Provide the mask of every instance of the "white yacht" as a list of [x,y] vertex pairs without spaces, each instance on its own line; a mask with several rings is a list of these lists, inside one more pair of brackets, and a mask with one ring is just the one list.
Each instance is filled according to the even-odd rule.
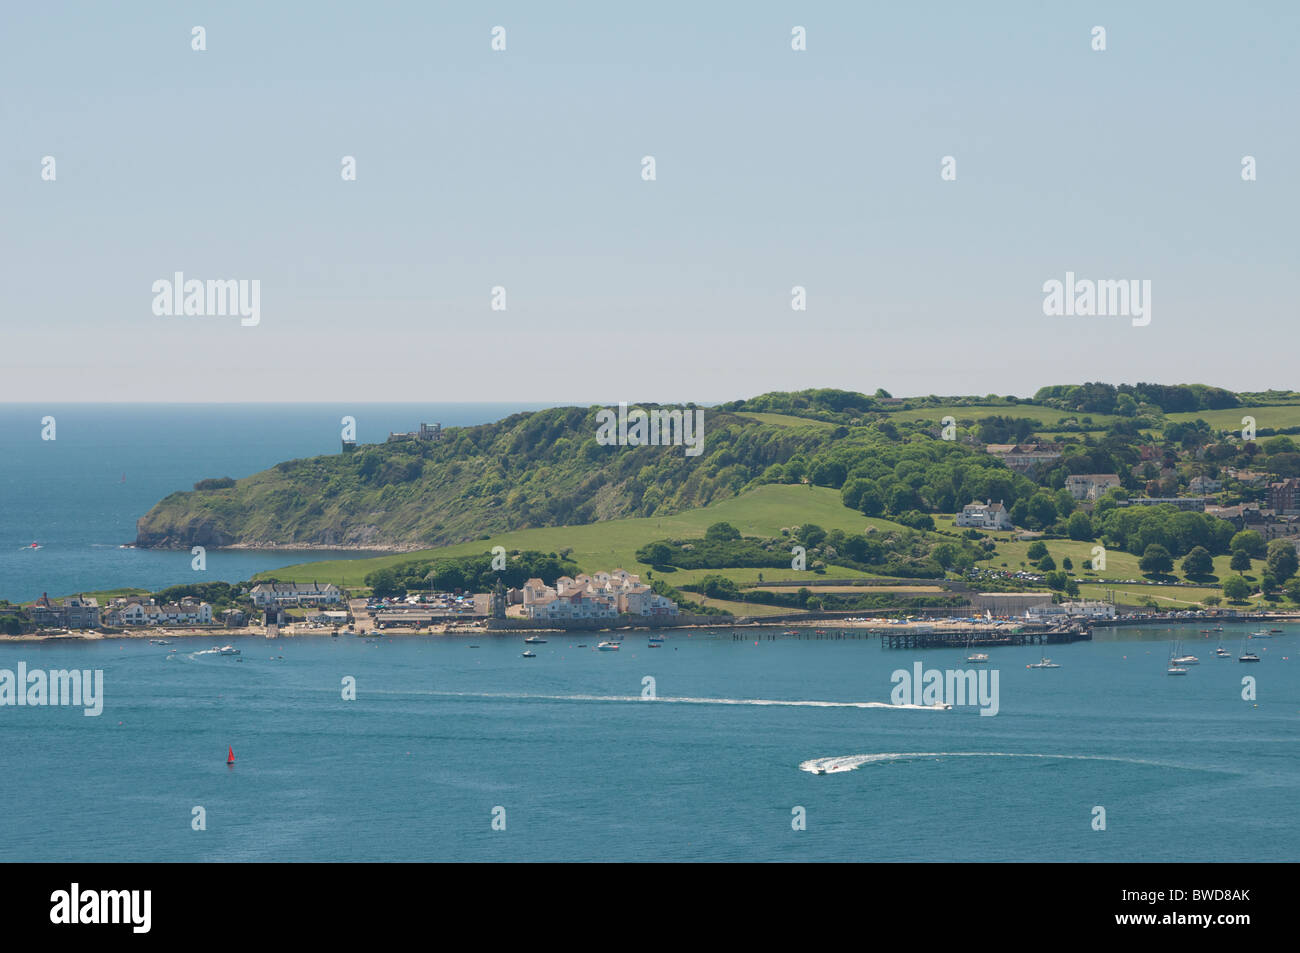
[[989,656],[985,653],[977,653],[967,656],[966,661],[969,663],[985,663],[989,661]]
[[229,656],[240,655],[242,651],[232,646],[228,645],[220,648],[219,654]]
[[1026,666],[1027,668],[1034,669],[1038,669],[1057,668],[1061,667],[1059,664],[1052,662],[1050,658],[1042,657],[1039,663],[1033,663]]
[[620,643],[611,641],[603,641],[597,644],[597,649],[600,651],[618,651],[620,648]]

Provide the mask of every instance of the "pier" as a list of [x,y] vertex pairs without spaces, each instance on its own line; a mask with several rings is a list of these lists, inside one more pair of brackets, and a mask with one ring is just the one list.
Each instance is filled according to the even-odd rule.
[[882,649],[966,648],[970,649],[1000,646],[1066,644],[1081,641],[1090,641],[1092,637],[1091,628],[1082,624],[1063,627],[1025,626],[1012,629],[1005,627],[970,630],[939,630],[920,628],[881,632]]

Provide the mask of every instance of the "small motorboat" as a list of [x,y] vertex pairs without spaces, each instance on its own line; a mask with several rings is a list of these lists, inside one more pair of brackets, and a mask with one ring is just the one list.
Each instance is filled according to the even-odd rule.
[[150,639],[150,644],[165,645],[169,645],[172,643],[168,640],[164,639]]
[[1251,633],[1251,638],[1272,638],[1272,633],[1268,630],[1262,629]]
[[1272,628],[1269,630],[1270,634],[1279,634],[1283,633],[1283,630],[1279,628]]
[[525,644],[545,644],[547,640],[535,635],[524,638]]
[[1061,667],[1059,664],[1052,662],[1050,658],[1042,657],[1039,663],[1033,663],[1025,666],[1030,669],[1038,669],[1057,668]]
[[1167,674],[1171,676],[1182,675],[1186,675],[1189,669],[1171,664],[1167,670]]
[[597,644],[597,649],[600,651],[618,651],[620,648],[620,643],[612,641],[603,641]]
[[969,663],[985,663],[989,661],[989,656],[985,653],[976,653],[967,657],[966,660]]
[[537,658],[536,653],[530,650],[526,650],[520,654],[525,658]]
[[229,645],[219,648],[219,654],[226,656],[237,656],[241,654],[241,650]]

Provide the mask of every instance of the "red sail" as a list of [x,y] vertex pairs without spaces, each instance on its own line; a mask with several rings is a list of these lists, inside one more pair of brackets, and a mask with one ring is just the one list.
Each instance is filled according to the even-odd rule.
[[233,748],[228,746],[228,756],[227,763],[229,764],[234,763],[235,759],[233,752]]

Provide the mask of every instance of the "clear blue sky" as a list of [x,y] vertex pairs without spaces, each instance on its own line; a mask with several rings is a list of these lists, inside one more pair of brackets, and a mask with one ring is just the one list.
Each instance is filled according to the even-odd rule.
[[[569,3],[9,3],[0,14],[0,400],[713,401],[813,385],[912,393],[1029,393],[1042,384],[1088,380],[1206,382],[1241,389],[1300,386],[1297,368],[1300,6],[1292,3]],[[191,277],[260,279],[262,322],[154,316],[151,283],[178,270]],[[1154,320],[1044,317],[1042,284],[1069,271],[1082,277],[1151,279]],[[790,311],[791,286],[808,288],[808,312]],[[790,28],[807,27],[808,52],[790,51]],[[1241,181],[1241,156],[1257,157],[1258,182]],[[508,311],[489,310],[492,286],[507,287]],[[341,156],[357,157],[358,181],[340,180]],[[490,29],[507,27],[507,52],[490,51]],[[656,156],[658,181],[641,181],[640,158]],[[191,26],[207,28],[207,52],[190,50]],[[957,181],[940,181],[942,156],[957,157]],[[40,180],[42,156],[57,158],[57,181]],[[1092,26],[1107,28],[1107,51],[1090,49]]]

